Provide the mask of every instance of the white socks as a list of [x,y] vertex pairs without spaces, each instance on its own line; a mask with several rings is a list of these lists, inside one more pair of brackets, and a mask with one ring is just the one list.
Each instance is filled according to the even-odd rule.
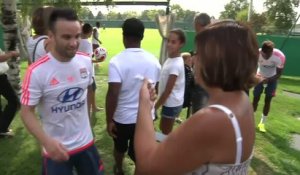
[[263,113],[261,119],[260,123],[264,124],[266,122],[267,116],[264,116]]

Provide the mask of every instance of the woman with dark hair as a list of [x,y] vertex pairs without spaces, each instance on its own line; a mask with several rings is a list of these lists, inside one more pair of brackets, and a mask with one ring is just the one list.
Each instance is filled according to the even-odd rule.
[[32,27],[34,30],[34,35],[28,39],[27,44],[27,48],[29,55],[28,64],[30,64],[36,61],[43,56],[49,51],[49,42],[47,34],[48,30],[47,24],[48,24],[49,17],[52,12],[54,8],[55,7],[39,7],[33,12],[32,19]]
[[151,112],[156,96],[155,91],[145,80],[140,92],[140,102],[135,135],[136,169],[136,174],[174,175],[191,174],[195,175],[200,174],[247,174],[252,154],[255,137],[254,116],[253,109],[248,97],[245,93],[244,89],[251,87],[256,80],[255,76],[258,58],[258,47],[255,36],[250,28],[238,22],[232,21],[222,21],[209,26],[198,34],[195,39],[197,48],[195,64],[195,80],[203,86],[210,96],[207,107],[201,109],[172,132],[161,143],[157,143],[155,139],[155,132],[151,116]]

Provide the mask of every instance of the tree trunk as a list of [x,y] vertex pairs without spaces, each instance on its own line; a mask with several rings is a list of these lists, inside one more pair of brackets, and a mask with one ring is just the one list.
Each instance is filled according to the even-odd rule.
[[[2,23],[3,27],[4,49],[6,51],[12,51],[17,49],[18,36],[18,32],[16,20],[16,10],[17,12],[16,5],[16,0],[2,0]],[[12,86],[18,95],[19,93],[20,95],[20,81],[21,83],[20,76],[20,65],[19,67],[20,59],[18,58],[12,58],[7,61],[7,62],[10,68],[7,73],[8,78]]]

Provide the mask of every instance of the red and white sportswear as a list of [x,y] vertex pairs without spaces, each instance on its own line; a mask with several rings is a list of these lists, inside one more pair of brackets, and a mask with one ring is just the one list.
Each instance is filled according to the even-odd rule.
[[34,63],[28,68],[22,87],[21,104],[29,106],[37,106],[43,128],[46,133],[53,138],[61,142],[68,150],[70,154],[80,151],[93,143],[93,137],[90,126],[87,105],[87,88],[92,82],[92,64],[89,56],[83,53],[78,52],[69,62],[61,62],[56,59],[49,53],[45,56]]

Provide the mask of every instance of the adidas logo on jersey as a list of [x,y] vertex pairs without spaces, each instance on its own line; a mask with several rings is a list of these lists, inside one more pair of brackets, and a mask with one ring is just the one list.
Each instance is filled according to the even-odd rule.
[[53,86],[57,85],[58,83],[59,85],[59,82],[55,77],[51,79],[53,80],[50,81],[50,85]]

